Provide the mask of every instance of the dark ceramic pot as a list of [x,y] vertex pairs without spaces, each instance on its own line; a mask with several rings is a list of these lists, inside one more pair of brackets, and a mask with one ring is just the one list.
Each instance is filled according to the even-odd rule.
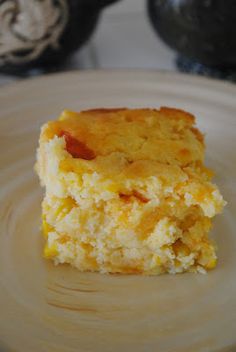
[[234,0],[148,0],[148,11],[151,22],[154,28],[161,38],[172,48],[185,57],[211,67],[216,67],[220,69],[235,69],[236,65],[236,1]]
[[0,71],[5,72],[20,74],[27,70],[34,68],[53,68],[63,62],[68,55],[80,47],[91,35],[97,23],[101,10],[106,6],[119,0],[0,0]]

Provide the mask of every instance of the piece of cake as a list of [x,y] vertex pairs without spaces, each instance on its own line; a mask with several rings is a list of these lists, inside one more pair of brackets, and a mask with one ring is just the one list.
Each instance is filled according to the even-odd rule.
[[103,273],[137,273],[150,274],[190,272],[203,272],[216,266],[215,246],[208,236],[214,216],[221,211],[225,203],[217,187],[211,182],[212,172],[203,165],[204,155],[204,143],[203,136],[194,126],[194,116],[181,110],[163,107],[159,110],[153,109],[97,109],[78,112],[64,111],[57,121],[50,121],[42,127],[37,158],[36,168],[42,184],[46,190],[42,206],[43,228],[46,244],[44,250],[44,257],[53,259],[55,263],[68,263],[82,271],[99,271]]

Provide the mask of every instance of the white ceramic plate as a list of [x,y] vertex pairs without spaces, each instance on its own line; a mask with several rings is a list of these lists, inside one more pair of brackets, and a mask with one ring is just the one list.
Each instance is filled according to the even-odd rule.
[[[75,72],[26,81],[0,89],[0,195],[0,351],[45,352],[111,351],[206,352],[227,352],[236,351],[236,145],[236,87],[230,84],[189,76],[148,71],[123,71]],[[218,216],[214,225],[213,233],[218,245],[219,262],[217,268],[206,275],[197,274],[169,275],[153,277],[106,275],[81,273],[67,266],[56,266],[41,257],[43,241],[39,229],[42,192],[33,169],[40,124],[55,117],[65,108],[73,110],[96,107],[158,107],[162,105],[182,108],[197,115],[198,126],[206,133],[207,153],[207,164],[216,171],[216,181],[228,203],[223,215]]]

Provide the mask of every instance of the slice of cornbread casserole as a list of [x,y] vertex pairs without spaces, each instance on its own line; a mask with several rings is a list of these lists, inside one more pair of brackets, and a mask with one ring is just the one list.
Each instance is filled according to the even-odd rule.
[[165,272],[174,273],[204,271],[215,267],[216,263],[215,247],[208,236],[212,218],[221,211],[225,203],[217,187],[211,183],[212,172],[203,165],[204,153],[204,143],[202,134],[194,126],[194,116],[184,111],[164,107],[159,110],[151,109],[99,109],[77,112],[64,111],[57,121],[50,121],[42,127],[37,158],[36,168],[42,184],[47,190],[42,204],[43,230],[46,241],[44,256],[53,259],[55,263],[69,263],[82,271],[98,271],[102,272],[159,274]]

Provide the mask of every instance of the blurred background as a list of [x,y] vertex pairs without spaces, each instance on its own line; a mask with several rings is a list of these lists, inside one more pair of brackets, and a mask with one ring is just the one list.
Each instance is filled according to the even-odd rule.
[[133,68],[143,68],[173,71],[182,71],[235,81],[236,47],[235,37],[236,5],[236,0],[117,0],[0,0],[0,86],[24,78],[40,75],[44,73],[57,72],[79,69]]

